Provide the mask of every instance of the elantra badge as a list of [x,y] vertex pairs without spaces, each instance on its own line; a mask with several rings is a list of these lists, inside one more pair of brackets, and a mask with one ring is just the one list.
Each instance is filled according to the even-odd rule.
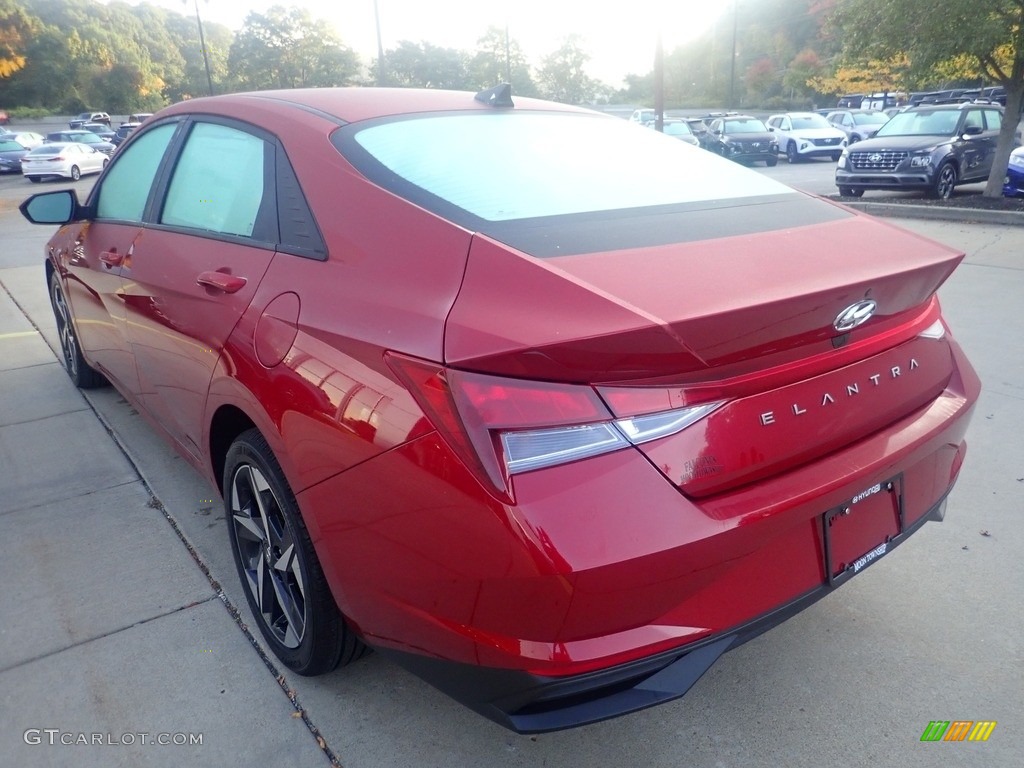
[[840,312],[834,320],[833,325],[836,330],[842,333],[846,332],[868,321],[872,316],[877,306],[875,300],[864,300],[851,305]]

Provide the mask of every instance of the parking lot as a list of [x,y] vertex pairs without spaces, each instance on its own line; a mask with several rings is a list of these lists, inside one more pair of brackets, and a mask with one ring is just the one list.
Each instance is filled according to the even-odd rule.
[[[2,567],[4,624],[0,625],[0,763],[22,766],[246,765],[443,766],[1012,766],[1024,755],[1024,616],[1021,607],[1024,494],[1024,318],[1018,308],[1024,289],[1024,227],[985,226],[961,222],[893,222],[968,252],[967,259],[941,291],[947,318],[985,384],[968,436],[968,456],[943,524],[930,524],[897,551],[809,610],[724,657],[681,700],[604,723],[533,737],[514,735],[452,702],[404,671],[375,655],[318,679],[287,676],[261,651],[233,565],[220,500],[113,389],[78,393],[59,367],[53,321],[42,276],[43,248],[50,231],[24,223],[15,205],[40,186],[7,176],[0,183],[0,536],[7,545]],[[997,721],[985,743],[923,743],[921,735],[932,720]],[[831,163],[783,164],[763,172],[814,193],[833,193]],[[102,734],[102,743],[62,744],[59,735]],[[95,177],[73,184],[84,195]],[[165,744],[146,741],[157,734],[173,737]]]

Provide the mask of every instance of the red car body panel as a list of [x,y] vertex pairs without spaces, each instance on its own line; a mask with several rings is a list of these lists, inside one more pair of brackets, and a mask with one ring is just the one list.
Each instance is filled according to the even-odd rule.
[[[368,177],[331,142],[340,127],[395,115],[494,110],[462,94],[374,89],[343,91],[327,89],[198,99],[169,108],[132,133],[120,154],[168,118],[220,116],[248,122],[279,139],[327,247],[326,258],[310,258],[152,225],[71,224],[51,241],[50,260],[67,286],[84,352],[219,488],[226,448],[243,423],[263,432],[294,492],[336,603],[360,636],[491,718],[522,731],[588,722],[681,695],[720,653],[844,582],[875,549],[897,545],[927,519],[939,517],[966,452],[964,434],[981,384],[942,322],[935,292],[963,257],[950,249],[808,196],[793,194],[764,211],[810,210],[806,223],[737,234],[714,223],[730,202],[676,214],[678,238],[644,247],[568,248],[566,256],[532,253],[495,232],[476,232]],[[499,434],[517,424],[474,422],[457,390],[480,380],[584,397],[608,422],[714,402],[718,408],[682,431],[598,455],[529,471],[496,470],[487,462],[503,452]],[[838,313],[868,299],[877,303],[878,313],[860,327],[838,332]],[[663,693],[626,694],[624,683],[680,670],[690,665]],[[560,423],[522,401],[523,427]],[[211,271],[218,280],[242,278],[229,292],[196,283]],[[533,223],[539,238],[561,243],[557,222]],[[516,110],[579,111],[517,100]]]

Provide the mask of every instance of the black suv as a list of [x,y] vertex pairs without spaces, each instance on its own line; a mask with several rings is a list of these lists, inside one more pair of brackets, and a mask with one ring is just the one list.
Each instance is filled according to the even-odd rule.
[[746,115],[730,115],[713,119],[708,125],[708,130],[703,142],[704,148],[728,158],[741,162],[765,161],[766,166],[775,166],[777,162],[778,145],[774,137],[760,119]]
[[846,148],[837,164],[836,183],[841,195],[859,197],[867,189],[924,190],[935,198],[948,199],[956,185],[987,180],[991,169],[1002,120],[1002,108],[993,104],[951,104],[947,105],[922,105],[894,115],[873,137]]

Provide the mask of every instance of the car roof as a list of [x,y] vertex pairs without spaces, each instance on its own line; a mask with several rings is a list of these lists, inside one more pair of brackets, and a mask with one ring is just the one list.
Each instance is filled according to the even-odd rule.
[[[161,117],[176,114],[210,113],[237,116],[280,113],[294,114],[296,109],[346,123],[391,116],[440,111],[494,111],[496,108],[475,99],[471,92],[422,89],[368,88],[352,87],[283,90],[253,92],[198,98],[176,104],[158,113]],[[593,113],[591,110],[513,95],[516,110],[535,109],[570,112]]]
[[945,103],[941,104],[935,103],[923,103],[909,107],[905,112],[910,112],[927,110],[932,111],[939,110],[958,111],[971,108],[994,108],[1002,111],[1003,107],[997,103],[981,103],[966,102],[962,103]]

